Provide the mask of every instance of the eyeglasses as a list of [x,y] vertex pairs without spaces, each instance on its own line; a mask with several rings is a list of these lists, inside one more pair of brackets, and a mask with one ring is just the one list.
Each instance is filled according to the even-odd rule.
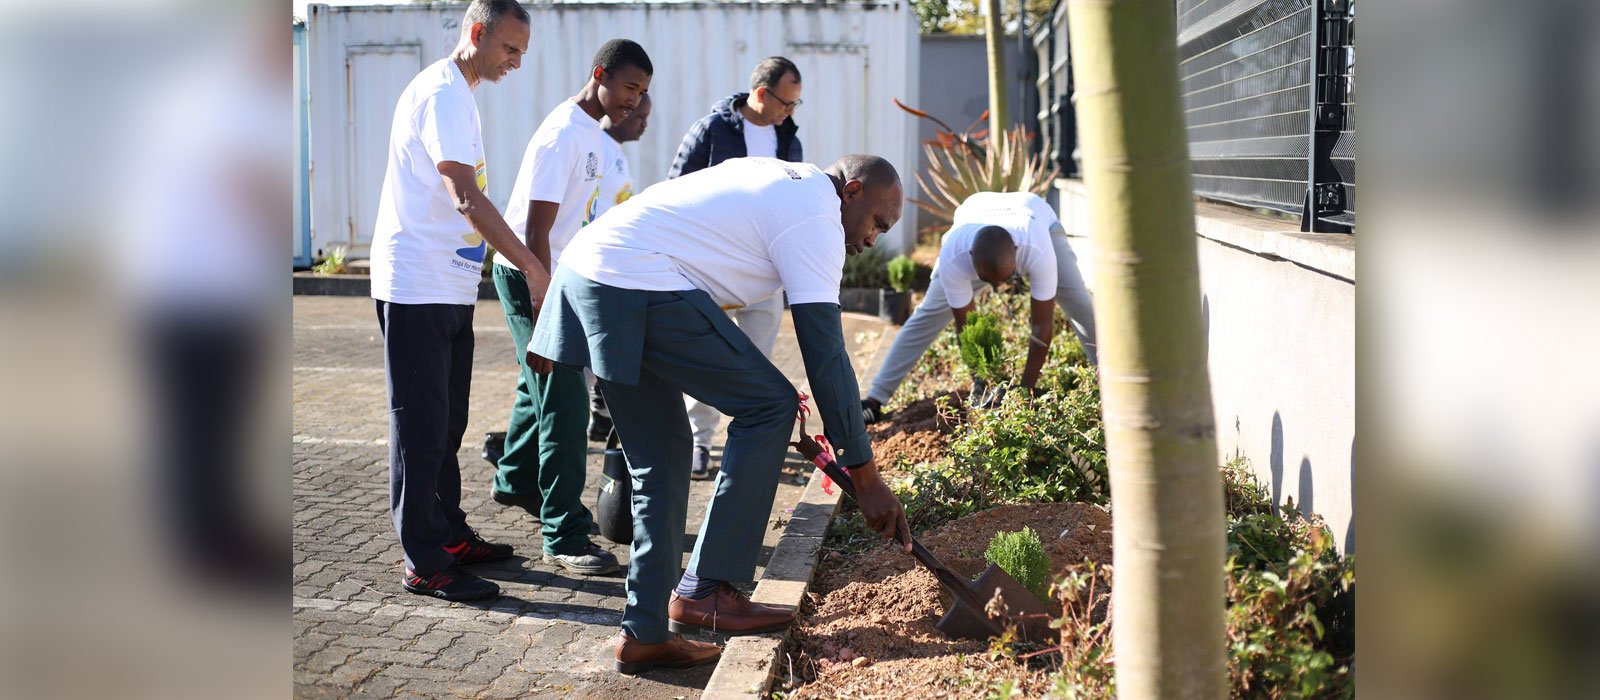
[[773,99],[781,104],[786,110],[793,111],[803,104],[803,99],[797,99],[792,102],[784,100],[769,90],[767,94]]

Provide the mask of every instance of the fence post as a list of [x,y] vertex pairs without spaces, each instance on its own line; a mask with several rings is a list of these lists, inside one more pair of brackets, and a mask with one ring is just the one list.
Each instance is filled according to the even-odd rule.
[[1306,232],[1350,233],[1350,226],[1321,220],[1323,216],[1342,214],[1346,209],[1346,191],[1332,163],[1332,150],[1345,126],[1346,110],[1346,68],[1345,53],[1350,41],[1350,0],[1313,0],[1314,26],[1313,50],[1311,54],[1310,117],[1311,138],[1307,177],[1308,184],[1302,212],[1301,231]]

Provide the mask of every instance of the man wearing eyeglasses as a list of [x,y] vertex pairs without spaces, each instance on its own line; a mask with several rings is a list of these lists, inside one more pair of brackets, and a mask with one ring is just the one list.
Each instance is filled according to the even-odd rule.
[[[801,75],[794,63],[787,58],[775,56],[764,59],[751,74],[751,91],[732,94],[714,105],[711,113],[694,124],[684,138],[668,174],[669,179],[712,167],[730,159],[748,157],[768,157],[790,162],[802,162],[802,148],[793,114],[802,103]],[[735,322],[764,355],[771,358],[781,322],[784,294],[780,294],[731,312]],[[710,478],[710,454],[711,440],[722,415],[713,408],[692,399],[686,399],[695,444],[690,478],[705,479]]]

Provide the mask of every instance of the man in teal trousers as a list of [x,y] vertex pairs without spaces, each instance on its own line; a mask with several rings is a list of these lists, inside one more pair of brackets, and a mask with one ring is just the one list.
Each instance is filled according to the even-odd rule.
[[[741,158],[651,187],[606,214],[569,245],[552,283],[528,354],[565,366],[591,368],[610,409],[633,475],[634,534],[621,633],[615,645],[616,668],[630,674],[660,666],[688,667],[716,660],[719,647],[672,634],[707,629],[728,635],[766,632],[792,623],[793,611],[752,603],[735,585],[751,581],[797,410],[797,391],[725,313],[786,290],[808,378],[829,439],[854,477],[864,518],[885,538],[897,538],[909,552],[909,532],[903,509],[879,476],[861,414],[859,391],[844,343],[838,297],[844,259],[870,246],[899,219],[903,195],[897,172],[885,159],[852,154],[824,169],[770,158]],[[678,576],[689,489],[691,433],[683,399],[686,394],[732,417],[724,459],[688,570]]]

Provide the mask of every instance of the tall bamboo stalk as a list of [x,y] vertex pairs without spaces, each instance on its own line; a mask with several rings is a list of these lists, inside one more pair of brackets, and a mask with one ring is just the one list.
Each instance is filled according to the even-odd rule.
[[1114,531],[1113,630],[1118,694],[1125,699],[1222,698],[1227,696],[1224,602],[1225,541],[1222,496],[1202,323],[1193,202],[1177,71],[1175,16],[1171,0],[1069,0],[1070,31],[1084,178],[1088,190],[1095,254],[1095,298],[1105,432],[1110,466]]
[[1004,47],[1003,0],[984,0],[987,11],[985,26],[989,83],[989,139],[991,144],[999,143],[1010,126],[1007,107],[1007,86]]

